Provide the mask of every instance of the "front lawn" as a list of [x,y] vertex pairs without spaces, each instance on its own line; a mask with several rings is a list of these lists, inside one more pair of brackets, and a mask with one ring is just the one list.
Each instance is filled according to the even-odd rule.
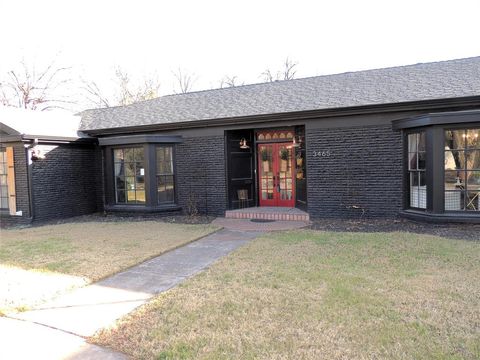
[[104,330],[90,341],[111,347],[138,359],[187,359],[191,358],[250,359],[306,359],[388,358],[399,359],[442,358],[459,359],[479,359],[480,352],[480,243],[407,233],[337,233],[306,231],[268,234],[254,241],[218,262],[209,269],[168,292],[161,294],[150,303],[121,320],[115,329]]
[[80,286],[100,279],[201,237],[218,229],[211,225],[198,225],[176,224],[154,221],[125,222],[96,222],[70,223],[21,229],[1,230],[0,237],[0,274],[2,278],[2,285],[0,289],[0,310],[30,306],[68,288]]

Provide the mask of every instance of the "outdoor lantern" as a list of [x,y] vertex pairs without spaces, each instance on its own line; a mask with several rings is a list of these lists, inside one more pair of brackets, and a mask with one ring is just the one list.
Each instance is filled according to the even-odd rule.
[[295,139],[297,138],[295,135],[293,138],[292,147],[296,147],[295,148],[300,146],[301,144],[301,140],[299,136],[298,135],[298,141]]
[[242,138],[240,142],[240,148],[243,149],[247,149],[251,148],[247,145],[247,140],[244,138]]

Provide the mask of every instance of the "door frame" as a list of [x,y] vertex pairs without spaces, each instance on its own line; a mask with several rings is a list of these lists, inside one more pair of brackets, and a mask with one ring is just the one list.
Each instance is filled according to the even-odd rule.
[[[256,144],[257,160],[257,179],[258,185],[257,190],[258,202],[259,206],[286,207],[295,207],[296,201],[295,163],[295,149],[291,147],[292,142],[280,141],[276,141],[274,142],[264,142]],[[263,200],[261,194],[262,187],[261,184],[261,177],[262,171],[261,167],[263,162],[261,159],[261,153],[260,148],[263,146],[267,146],[272,148],[272,164],[274,176],[273,185],[274,189],[276,188],[273,193],[274,195],[272,199]],[[280,191],[279,193],[280,179],[279,177],[281,160],[280,161],[279,151],[282,146],[286,147],[290,149],[291,157],[290,155],[291,182],[292,199],[284,200],[280,199]]]

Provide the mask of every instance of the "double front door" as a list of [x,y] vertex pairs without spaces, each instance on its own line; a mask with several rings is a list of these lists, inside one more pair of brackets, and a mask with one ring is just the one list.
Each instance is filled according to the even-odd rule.
[[274,206],[295,207],[294,160],[294,150],[291,141],[287,143],[280,143],[258,144],[258,163],[259,185],[259,200],[260,206]]

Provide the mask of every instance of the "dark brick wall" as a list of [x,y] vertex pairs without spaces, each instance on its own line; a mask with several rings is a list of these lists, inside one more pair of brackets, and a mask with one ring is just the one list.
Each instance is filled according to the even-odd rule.
[[189,199],[194,198],[200,213],[210,215],[223,216],[226,209],[227,196],[226,191],[224,137],[222,136],[213,136],[209,137],[185,138],[183,143],[176,146],[176,172],[178,203],[185,210],[186,210]]
[[91,213],[98,210],[99,197],[101,200],[101,186],[99,189],[99,173],[101,165],[99,161],[98,149],[91,147],[68,145],[60,145],[46,155],[45,159],[34,161],[31,167],[32,171],[34,216],[34,221],[41,221],[76,216]]
[[29,224],[31,220],[29,201],[28,183],[26,150],[23,143],[14,143],[4,144],[4,146],[12,146],[14,153],[15,182],[16,198],[16,211],[22,211],[22,216],[11,216],[7,213],[0,214],[0,225],[3,227]]
[[[376,217],[396,217],[402,206],[402,142],[401,133],[393,131],[391,125],[381,126],[357,127],[353,128],[307,129],[307,165],[308,211],[312,218],[340,217],[351,218],[360,217],[364,208],[365,216]],[[328,156],[313,157],[314,151],[328,151],[332,154]]]

